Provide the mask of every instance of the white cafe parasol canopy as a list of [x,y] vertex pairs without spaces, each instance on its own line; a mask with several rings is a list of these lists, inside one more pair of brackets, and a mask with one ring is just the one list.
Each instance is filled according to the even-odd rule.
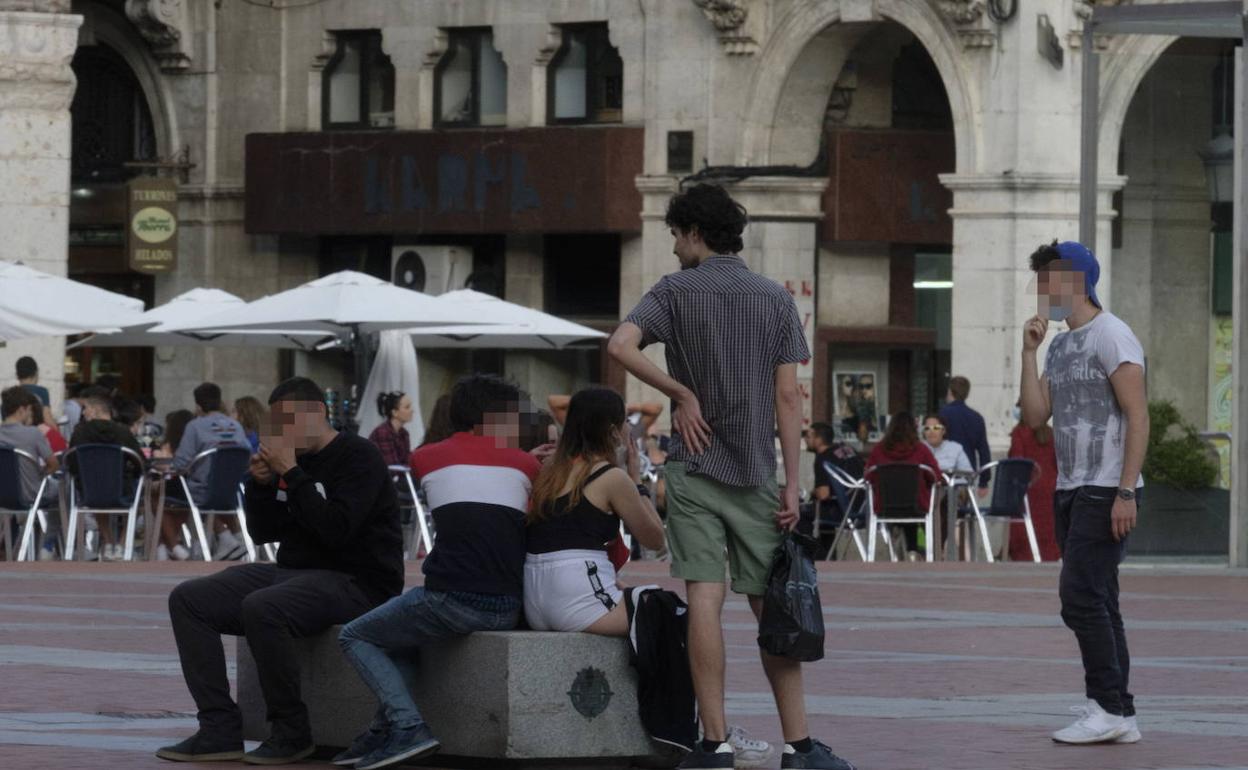
[[607,337],[605,333],[525,306],[503,300],[497,297],[469,289],[463,289],[439,295],[435,300],[468,311],[480,324],[472,326],[446,326],[409,329],[416,348],[533,348],[556,349],[572,344]]
[[210,333],[184,332],[153,332],[152,328],[162,323],[177,324],[194,323],[201,319],[240,309],[246,305],[245,301],[234,295],[218,289],[195,288],[141,314],[138,322],[115,333],[93,335],[73,344],[69,348],[94,347],[219,345],[226,346],[253,346],[310,350],[326,340],[329,335],[313,332],[299,332],[284,330],[229,331]]
[[144,310],[142,301],[76,281],[37,270],[18,263],[0,261],[0,341],[12,341],[30,337],[61,336],[86,332],[112,331],[133,324]]

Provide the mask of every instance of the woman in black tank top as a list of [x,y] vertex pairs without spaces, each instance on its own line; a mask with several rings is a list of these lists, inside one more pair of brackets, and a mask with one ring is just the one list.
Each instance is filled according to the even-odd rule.
[[[607,557],[608,545],[619,536],[621,520],[645,547],[658,549],[664,545],[663,525],[648,498],[643,498],[637,488],[638,460],[636,449],[628,439],[623,400],[616,392],[603,388],[590,388],[576,393],[570,401],[563,434],[534,484],[528,520],[525,582],[525,609],[531,626],[537,629],[579,630],[620,636],[627,632],[627,620],[615,581],[615,571]],[[618,468],[613,462],[622,441],[629,447],[628,471]]]

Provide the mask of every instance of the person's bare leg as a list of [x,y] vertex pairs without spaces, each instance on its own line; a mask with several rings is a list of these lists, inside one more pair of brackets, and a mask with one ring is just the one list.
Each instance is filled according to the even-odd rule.
[[724,701],[725,673],[725,653],[721,617],[725,593],[725,583],[686,581],[689,611],[688,628],[688,643],[692,678],[705,740],[726,741],[727,731]]
[[[804,691],[801,666],[801,662],[774,655],[760,649],[762,664],[773,691],[781,723],[784,740],[789,743],[810,737],[804,701]],[[749,596],[749,602],[756,618],[761,616],[763,596]]]
[[161,541],[170,549],[181,543],[181,527],[187,520],[188,514],[184,511],[174,511],[166,510],[161,520]]

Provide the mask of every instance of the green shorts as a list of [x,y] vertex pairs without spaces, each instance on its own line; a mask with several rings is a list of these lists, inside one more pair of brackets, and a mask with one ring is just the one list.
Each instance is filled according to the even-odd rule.
[[777,529],[774,516],[779,507],[778,484],[773,480],[755,487],[731,486],[705,476],[687,474],[683,463],[670,462],[665,465],[667,525],[668,542],[672,559],[671,575],[688,581],[723,582],[725,549],[727,553],[732,591],[754,596],[764,595],[767,580],[776,550],[783,540],[783,533]]

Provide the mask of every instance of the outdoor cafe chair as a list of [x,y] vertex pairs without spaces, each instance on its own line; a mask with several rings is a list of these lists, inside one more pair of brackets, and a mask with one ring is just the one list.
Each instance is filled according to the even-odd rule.
[[[869,503],[870,497],[869,483],[862,479],[855,479],[849,474],[828,461],[824,461],[824,467],[830,478],[831,489],[839,509],[842,513],[840,521],[836,523],[834,538],[825,558],[831,559],[843,536],[850,535],[862,560],[867,561],[867,551],[862,539],[861,531],[867,527],[867,513],[864,507]],[[887,540],[892,554],[891,540]],[[822,516],[816,520],[822,525]]]
[[[3,528],[3,537],[6,559],[19,561],[34,560],[35,556],[33,539],[36,521],[45,534],[48,530],[45,512],[48,506],[43,502],[46,488],[53,478],[43,475],[33,501],[27,499],[22,481],[21,466],[23,462],[30,463],[42,473],[41,464],[36,457],[21,449],[8,447],[0,447],[0,524]],[[12,524],[14,517],[24,517],[24,521],[15,560],[13,551]]]
[[[936,489],[941,479],[935,470],[924,464],[902,463],[887,463],[869,467],[864,474],[864,480],[876,476],[876,483],[870,485],[871,502],[868,514],[868,546],[867,561],[874,561],[877,533],[884,524],[923,524],[925,528],[925,557],[928,562],[933,561],[933,522],[936,499]],[[931,490],[926,511],[922,510],[916,503],[921,480],[925,475],[929,481]],[[877,484],[880,501],[879,512],[874,509],[874,488]]]
[[[69,503],[69,520],[66,535],[65,560],[75,559],[75,547],[81,540],[83,547],[78,555],[79,559],[85,558],[85,513],[97,516],[127,515],[123,560],[133,560],[137,514],[145,489],[145,467],[142,455],[127,447],[110,444],[83,444],[66,451],[63,457],[64,466],[67,470]],[[130,482],[125,476],[128,463],[136,466],[137,476],[132,492],[127,489]],[[99,522],[100,528],[107,525],[103,522]]]
[[978,469],[978,474],[996,467],[994,482],[988,506],[981,508],[972,494],[971,499],[973,515],[977,518],[987,561],[994,562],[985,524],[986,518],[1003,518],[1011,520],[1023,520],[1034,562],[1040,562],[1041,558],[1030,510],[1027,493],[1039,472],[1038,464],[1027,458],[1009,458],[989,463]]
[[433,535],[426,509],[422,502],[409,466],[403,465],[392,465],[387,467],[400,494],[400,507],[411,509],[414,522],[412,532],[406,546],[408,560],[418,560],[423,546],[423,552],[426,556],[431,552],[433,545]]
[[[205,561],[212,561],[212,553],[207,540],[204,519],[219,516],[237,516],[249,561],[256,561],[257,551],[247,527],[241,482],[248,472],[251,454],[250,447],[224,446],[207,449],[197,454],[178,476],[182,492],[181,498],[165,496],[162,502],[189,509],[191,521]],[[186,477],[201,463],[208,463],[208,486],[198,499],[192,494]],[[156,526],[158,532],[163,513],[163,504],[158,509]]]

